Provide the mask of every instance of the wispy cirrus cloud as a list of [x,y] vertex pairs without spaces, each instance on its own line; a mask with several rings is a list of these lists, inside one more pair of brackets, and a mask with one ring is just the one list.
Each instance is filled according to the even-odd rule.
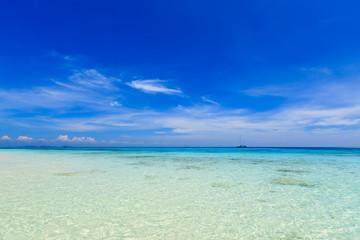
[[310,105],[314,108],[322,108],[327,109],[335,108],[340,106],[345,107],[358,105],[360,102],[360,89],[359,91],[360,82],[359,77],[343,80],[336,79],[331,81],[329,80],[318,81],[314,83],[300,82],[296,82],[289,84],[268,85],[251,88],[241,92],[252,97],[261,97],[265,96],[282,97],[287,100],[287,103],[296,104],[300,106],[305,106]]
[[126,84],[131,87],[142,91],[147,93],[151,93],[156,94],[154,93],[173,94],[180,94],[183,92],[182,91],[177,89],[173,89],[166,87],[163,83],[167,82],[163,80],[154,79],[156,80],[135,80],[128,83]]
[[86,69],[81,71],[76,71],[74,74],[69,77],[69,80],[76,84],[76,86],[81,87],[85,89],[99,89],[114,90],[118,90],[118,88],[113,84],[120,81],[119,79],[111,77],[107,77],[97,71],[98,70],[92,69]]
[[60,54],[59,52],[55,51],[50,51],[48,54],[49,56],[61,59],[61,60],[70,61],[75,61],[78,59],[75,56],[67,55]]
[[269,96],[286,97],[293,96],[294,92],[300,92],[298,91],[301,86],[298,86],[294,84],[284,84],[282,85],[273,85],[261,86],[248,89],[243,91],[246,95],[257,97],[265,96]]
[[201,99],[204,103],[205,102],[210,103],[215,105],[219,105],[219,103],[215,101],[210,99],[208,96],[202,96]]
[[120,104],[115,100],[121,96],[115,84],[120,82],[120,80],[116,78],[106,76],[93,69],[84,69],[86,70],[76,71],[66,81],[60,81],[52,80],[55,84],[43,87],[34,87],[30,89],[12,89],[8,90],[0,89],[0,109],[8,109],[25,110],[27,111],[31,109],[70,109],[74,107],[84,107],[88,109],[101,108],[110,108],[111,104],[119,106]]
[[188,106],[190,107],[179,106],[173,109],[164,112],[154,111],[144,111],[133,109],[129,109],[125,112],[103,116],[96,116],[89,118],[45,119],[39,119],[35,120],[44,127],[70,131],[84,131],[103,130],[101,131],[117,130],[138,131],[155,129],[168,129],[168,133],[188,133],[211,132],[221,134],[225,129],[230,130],[241,131],[240,130],[269,132],[273,131],[277,132],[302,131],[309,131],[313,128],[333,128],[335,127],[360,128],[360,106],[331,108],[325,108],[306,106],[301,107],[297,106],[291,106],[264,112],[254,112],[244,109],[225,109],[218,106],[211,107],[212,105]]

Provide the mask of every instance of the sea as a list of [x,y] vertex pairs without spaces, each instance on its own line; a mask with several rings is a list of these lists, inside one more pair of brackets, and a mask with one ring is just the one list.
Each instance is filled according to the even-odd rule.
[[63,149],[0,149],[0,240],[57,239],[211,239],[288,239],[322,239],[351,240],[360,239],[360,149],[342,148],[67,148]]

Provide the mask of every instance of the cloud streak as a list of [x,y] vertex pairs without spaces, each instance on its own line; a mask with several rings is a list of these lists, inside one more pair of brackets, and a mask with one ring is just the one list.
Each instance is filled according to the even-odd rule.
[[105,76],[94,69],[87,69],[80,71],[76,71],[73,75],[69,77],[69,80],[76,84],[76,86],[80,86],[84,89],[104,89],[113,91],[114,90],[118,90],[118,88],[114,86],[114,83],[119,82],[120,82],[120,80],[116,78],[110,77],[105,77]]
[[205,102],[210,103],[215,105],[219,105],[220,104],[212,100],[208,97],[206,96],[202,96],[201,99],[204,103]]
[[55,85],[43,87],[35,87],[31,89],[22,89],[0,90],[0,109],[7,110],[23,110],[28,111],[34,109],[70,109],[74,107],[84,107],[88,109],[102,109],[109,108],[110,103],[114,102],[121,96],[118,92],[118,88],[113,84],[120,82],[120,80],[112,77],[106,77],[93,69],[89,69],[87,70],[77,71],[66,81],[53,81]]
[[161,80],[136,80],[128,83],[126,84],[131,87],[142,91],[146,93],[150,93],[154,94],[157,93],[170,94],[168,95],[175,94],[181,94],[182,92],[181,90],[175,89],[171,89],[167,87],[163,84],[161,84],[167,81]]

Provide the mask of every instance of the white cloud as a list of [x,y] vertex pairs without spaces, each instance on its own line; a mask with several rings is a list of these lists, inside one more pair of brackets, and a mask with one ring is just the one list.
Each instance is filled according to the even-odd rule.
[[[78,137],[76,136],[70,139],[68,135],[60,135],[55,139],[47,139],[43,138],[35,139],[31,137],[27,136],[21,136],[17,137],[14,141],[9,137],[5,135],[0,138],[1,145],[5,146],[9,146],[11,143],[11,146],[22,146],[26,145],[37,146],[63,146],[64,143],[69,144],[72,146],[92,146],[95,144],[108,144],[107,140],[97,141],[92,137],[83,137],[85,136]],[[9,141],[11,142],[6,142]]]
[[121,80],[111,77],[107,77],[93,69],[86,69],[88,70],[77,71],[65,81],[52,81],[53,85],[41,87],[36,87],[29,89],[12,89],[8,90],[0,89],[0,109],[16,109],[26,111],[30,109],[61,109],[61,111],[65,111],[74,107],[83,107],[87,109],[107,111],[113,110],[109,104],[119,97],[120,97],[119,90],[114,84]]
[[69,140],[68,135],[59,135],[57,139],[55,140],[64,141],[70,141],[70,138]]
[[0,140],[12,140],[9,136],[5,135],[3,136],[2,136]]
[[120,103],[116,101],[112,101],[111,103],[110,101],[110,106],[122,106],[122,104],[120,104]]
[[134,122],[135,119],[141,118],[141,116],[147,116],[152,115],[157,113],[149,111],[129,111],[129,109],[121,109],[115,113],[102,113],[101,116],[91,117],[76,117],[60,119],[48,117],[44,118],[40,117],[35,117],[31,120],[38,123],[42,122],[41,123],[42,128],[48,128],[76,132],[84,132],[98,130],[104,130],[112,128],[122,129],[127,128],[135,128],[141,129],[141,126],[137,126],[138,123]]
[[340,133],[341,131],[341,129],[337,128],[327,128],[323,129],[313,129],[312,128],[311,133],[320,134],[331,134]]
[[176,89],[172,89],[168,88],[162,84],[160,84],[167,81],[159,80],[136,80],[126,84],[129,86],[147,93],[155,93],[174,94],[180,94],[183,92],[180,90]]
[[84,70],[75,72],[72,76],[69,77],[70,80],[75,83],[82,86],[93,89],[97,89],[102,88],[110,90],[117,90],[117,86],[116,88],[113,83],[116,82],[120,82],[120,80],[119,79],[106,77],[105,76],[94,69],[86,69]]
[[28,141],[35,140],[33,138],[26,136],[19,136],[17,139],[17,140],[22,141]]
[[[31,137],[25,136],[20,136],[15,140],[22,141],[30,141],[47,142],[47,143],[56,141],[67,142],[73,142],[90,143],[94,143],[97,141],[92,137],[78,137],[74,136],[71,140],[68,135],[60,135],[55,139],[43,139],[45,138],[38,139],[36,140]],[[3,136],[2,136],[0,140],[12,140],[11,138],[5,135]]]
[[64,55],[59,53],[55,51],[51,51],[50,53],[49,51],[49,55],[53,57],[59,58],[66,61],[75,61],[78,59],[70,55]]
[[90,137],[87,137],[86,140],[88,142],[96,142],[94,138]]
[[71,141],[85,142],[83,141],[85,141],[85,137],[75,137],[77,136],[73,137]]
[[269,96],[282,97],[286,98],[286,102],[291,102],[292,105],[297,104],[300,106],[304,106],[310,104],[315,107],[330,108],[337,106],[351,106],[358,105],[360,102],[359,88],[360,84],[359,77],[354,79],[348,79],[340,81],[338,80],[327,81],[325,80],[312,83],[308,82],[297,82],[289,84],[270,85],[257,87],[248,89],[242,92],[247,95],[255,97]]
[[[331,108],[310,106],[301,106],[295,105],[273,110],[262,112],[251,112],[245,109],[233,109],[231,110],[212,105],[199,105],[187,107],[182,106],[163,112],[149,111],[130,109],[124,109],[115,114],[105,114],[96,117],[56,119],[48,118],[37,119],[35,122],[42,122],[42,127],[72,131],[86,132],[96,130],[109,131],[114,131],[125,130],[130,131],[153,130],[168,128],[167,132],[180,133],[188,133],[211,132],[220,134],[225,130],[229,130],[239,131],[245,129],[249,131],[285,132],[290,131],[310,131],[309,129],[318,126],[330,128],[353,127],[360,127],[360,106]],[[85,137],[74,137],[71,141],[86,141]]]
[[227,129],[231,130],[264,131],[272,132],[275,131],[283,132],[300,131],[306,132],[308,128],[317,126],[342,127],[349,126],[360,127],[360,106],[345,108],[316,108],[312,106],[304,107],[290,107],[263,112],[256,112],[252,113],[244,110],[228,110],[213,108],[208,108],[196,107],[186,108],[179,106],[173,114],[164,115],[153,121],[157,123],[159,128],[170,128],[176,133],[216,132],[221,133]]
[[204,117],[206,116],[209,117],[218,111],[220,111],[220,109],[218,107],[210,105],[198,105],[187,107],[181,106],[183,105],[178,105],[175,109],[175,111],[179,111],[180,112],[184,115],[184,114],[192,116],[194,116],[198,115]]
[[248,89],[242,92],[247,95],[256,97],[267,96],[287,97],[296,96],[295,94],[296,92],[297,94],[302,87],[300,83],[300,85],[294,84],[285,84],[281,85],[270,85],[257,87]]
[[343,119],[335,117],[336,118],[330,117],[332,118],[325,118],[322,120],[318,122],[315,122],[314,125],[319,126],[337,126],[335,125],[342,126],[347,126],[356,125],[360,123],[360,119]]
[[63,59],[69,61],[73,61],[78,60],[76,58],[69,55],[65,55],[67,56],[63,56]]
[[156,131],[153,133],[158,134],[167,134],[169,132],[160,131]]
[[88,142],[86,143],[96,142],[94,138],[90,137],[78,137],[74,136],[71,140],[71,141],[76,142]]
[[215,105],[219,105],[220,104],[212,100],[208,97],[207,96],[203,96],[201,97],[202,101],[210,103]]

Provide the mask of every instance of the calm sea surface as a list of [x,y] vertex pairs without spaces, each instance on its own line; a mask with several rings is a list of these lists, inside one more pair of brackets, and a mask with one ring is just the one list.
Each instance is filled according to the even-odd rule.
[[118,149],[66,149],[62,150],[8,149],[0,149],[0,239],[176,239],[337,239],[360,239],[360,149],[302,149],[256,148],[241,149],[231,148],[120,148]]

